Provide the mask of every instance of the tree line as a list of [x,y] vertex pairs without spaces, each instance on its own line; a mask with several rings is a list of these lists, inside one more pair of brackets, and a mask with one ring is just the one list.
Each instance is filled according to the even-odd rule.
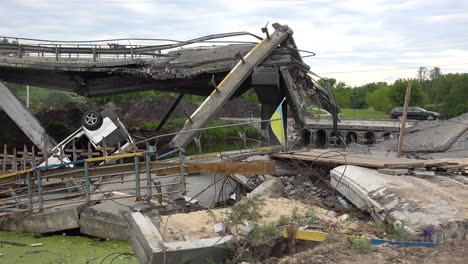
[[394,107],[403,106],[406,88],[410,81],[412,85],[410,106],[419,106],[429,110],[440,112],[443,118],[450,118],[468,112],[468,73],[456,73],[442,74],[441,70],[438,66],[431,69],[424,67],[419,67],[415,78],[405,79],[398,79],[392,85],[385,82],[375,82],[356,87],[351,87],[342,82],[332,78],[326,80],[322,79],[317,82],[322,86],[330,88],[335,97],[338,104],[341,108],[366,109],[372,109],[380,111],[388,112]]

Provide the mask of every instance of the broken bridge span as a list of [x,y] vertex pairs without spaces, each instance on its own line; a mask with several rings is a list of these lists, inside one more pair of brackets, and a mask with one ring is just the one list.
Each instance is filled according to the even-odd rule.
[[[186,41],[174,41],[170,44],[140,46],[107,44],[85,44],[81,42],[58,42],[16,38],[15,40],[26,43],[0,44],[0,81],[32,85],[53,89],[71,91],[84,96],[92,97],[147,90],[159,90],[187,94],[208,96],[204,103],[189,117],[184,128],[185,132],[198,129],[229,99],[240,95],[249,89],[254,88],[262,105],[262,120],[268,120],[285,96],[295,122],[295,127],[300,130],[304,128],[303,102],[305,97],[311,98],[336,117],[339,111],[331,94],[314,82],[310,75],[310,67],[305,64],[292,36],[293,32],[288,26],[273,24],[275,31],[270,34],[266,28],[261,30],[267,33],[264,38],[245,32],[240,32],[212,35]],[[196,44],[205,44],[225,38],[247,35],[255,38],[255,42],[210,46],[192,46]],[[185,147],[193,137],[195,132],[178,135],[172,141],[173,147]],[[262,135],[268,139],[269,127],[265,121],[262,125]]]

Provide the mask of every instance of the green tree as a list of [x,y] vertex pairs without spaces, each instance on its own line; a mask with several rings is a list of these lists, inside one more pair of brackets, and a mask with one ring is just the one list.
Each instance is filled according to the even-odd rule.
[[365,98],[365,100],[368,106],[374,108],[375,110],[388,112],[389,111],[394,107],[394,104],[390,98],[390,95],[392,87],[390,86],[383,86],[378,89],[368,94]]
[[399,79],[394,82],[394,84],[390,86],[391,88],[389,95],[390,99],[395,106],[403,106],[405,98],[406,91],[409,81],[412,84],[410,100],[410,106],[424,106],[428,99],[426,94],[423,91],[422,85],[418,80],[414,79]]

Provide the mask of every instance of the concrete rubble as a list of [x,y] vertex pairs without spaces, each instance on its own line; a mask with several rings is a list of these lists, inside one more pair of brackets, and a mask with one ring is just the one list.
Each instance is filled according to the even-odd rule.
[[354,166],[343,165],[333,169],[330,173],[332,185],[358,208],[369,213],[379,222],[389,221],[394,222],[399,221],[404,228],[413,235],[438,242],[450,239],[468,239],[468,194],[465,184],[451,177],[439,176],[434,176],[430,178],[423,178],[403,175],[399,177],[380,173],[375,170]]
[[[468,113],[447,120],[425,121],[418,122],[405,133],[403,150],[405,154],[415,157],[428,158],[437,158],[468,157]],[[369,149],[376,154],[392,155],[396,152],[397,139],[395,138],[378,143]]]

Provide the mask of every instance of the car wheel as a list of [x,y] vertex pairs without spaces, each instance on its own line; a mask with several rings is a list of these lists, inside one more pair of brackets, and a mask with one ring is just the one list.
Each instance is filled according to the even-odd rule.
[[85,113],[82,118],[82,124],[86,129],[91,130],[95,130],[99,128],[102,124],[102,116],[97,111],[91,110],[86,112]]
[[427,118],[427,120],[435,120],[435,117],[432,115],[428,115]]

